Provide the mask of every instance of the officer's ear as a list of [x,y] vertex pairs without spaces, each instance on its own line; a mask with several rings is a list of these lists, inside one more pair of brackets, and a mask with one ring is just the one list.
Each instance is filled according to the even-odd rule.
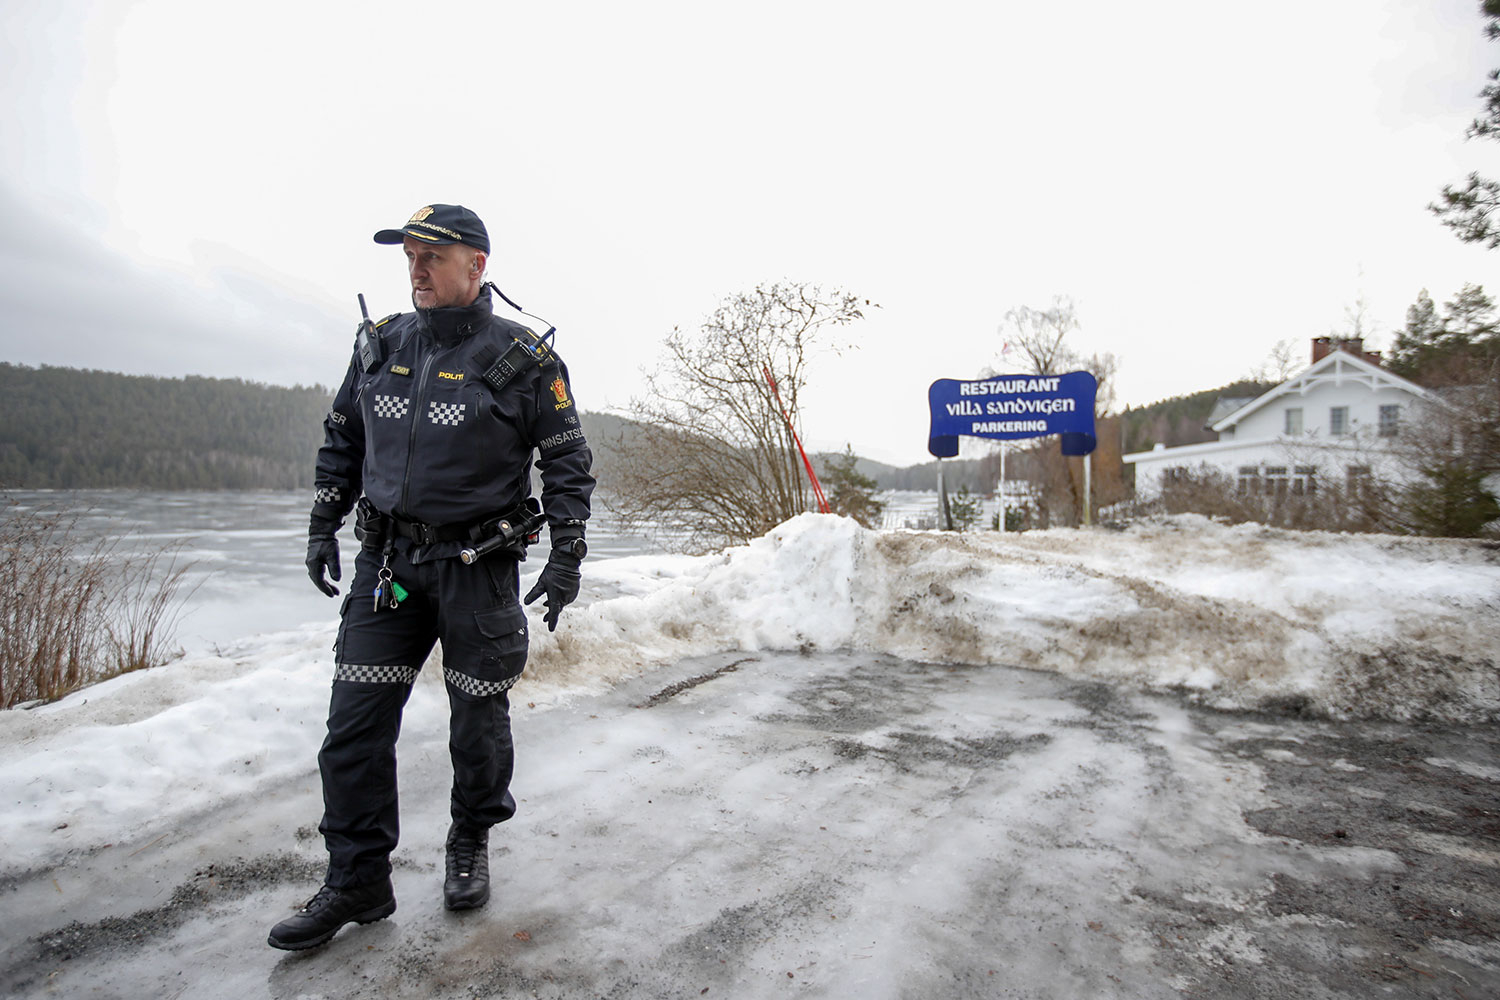
[[482,251],[475,251],[471,261],[470,275],[477,277],[484,272],[487,259],[487,255]]

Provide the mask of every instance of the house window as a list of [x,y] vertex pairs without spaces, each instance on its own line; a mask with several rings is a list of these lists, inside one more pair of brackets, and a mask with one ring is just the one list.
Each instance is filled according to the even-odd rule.
[[1284,466],[1267,466],[1264,471],[1264,478],[1265,492],[1269,494],[1282,495],[1287,491],[1289,483],[1288,468]]
[[1285,419],[1284,434],[1289,435],[1301,435],[1303,431],[1303,412],[1301,407],[1285,409]]
[[1379,407],[1378,432],[1380,437],[1396,437],[1398,433],[1398,427],[1400,406],[1396,404],[1384,404]]
[[1352,496],[1366,495],[1370,490],[1373,484],[1372,474],[1369,466],[1362,466],[1352,465],[1347,467],[1346,474],[1347,492]]
[[1329,433],[1334,436],[1341,436],[1349,433],[1349,415],[1347,406],[1330,407],[1329,424]]
[[1259,479],[1259,466],[1242,466],[1238,468],[1237,491],[1242,494],[1254,494],[1259,492],[1260,479]]
[[1317,470],[1315,466],[1296,466],[1293,470],[1293,475],[1291,481],[1292,492],[1297,495],[1313,495],[1316,491],[1316,474]]

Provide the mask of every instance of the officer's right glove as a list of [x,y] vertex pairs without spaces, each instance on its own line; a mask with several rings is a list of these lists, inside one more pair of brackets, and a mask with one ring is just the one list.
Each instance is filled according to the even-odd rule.
[[546,595],[544,620],[548,626],[549,631],[555,631],[558,619],[563,608],[577,599],[581,582],[580,566],[582,558],[554,547],[536,583],[526,596],[524,603],[529,604],[542,594]]
[[338,545],[336,535],[341,522],[313,513],[311,517],[306,562],[309,577],[317,588],[329,597],[337,596],[340,590],[324,579],[324,569],[333,581],[341,580],[341,572]]

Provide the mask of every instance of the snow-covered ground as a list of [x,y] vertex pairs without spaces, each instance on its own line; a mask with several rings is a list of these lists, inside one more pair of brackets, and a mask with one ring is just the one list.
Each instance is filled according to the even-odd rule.
[[[344,933],[316,960],[290,965],[260,945],[267,927],[318,880],[316,757],[326,705],[334,622],[260,636],[96,686],[52,705],[0,714],[0,915],[7,927],[0,986],[34,995],[140,996],[182,984],[185,996],[342,996],[339,975],[367,965],[373,995],[681,995],[952,996],[1217,995],[1203,978],[1236,963],[1253,984],[1296,927],[1322,926],[1320,941],[1346,936],[1349,914],[1270,906],[1276,890],[1326,879],[1368,884],[1412,864],[1393,846],[1357,837],[1312,845],[1251,820],[1285,804],[1276,782],[1318,773],[1355,807],[1394,795],[1373,778],[1378,752],[1334,749],[1354,719],[1387,743],[1425,732],[1427,772],[1474,794],[1478,840],[1427,831],[1429,853],[1467,852],[1484,873],[1500,868],[1500,767],[1492,743],[1442,743],[1441,737],[1500,718],[1500,550],[1482,543],[1294,533],[1180,517],[1127,528],[998,535],[864,530],[844,519],[804,514],[751,544],[706,557],[640,555],[588,563],[585,594],[553,635],[533,617],[531,663],[514,695],[521,814],[497,836],[497,901],[466,925],[434,908],[433,882],[445,820],[446,706],[438,670],[426,669],[407,710],[402,744],[404,840],[396,877],[403,910],[383,925]],[[1500,988],[1500,948],[1488,923],[1475,933],[1446,932],[1427,951]],[[1167,963],[1162,927],[1188,919],[1194,957]],[[1449,900],[1453,912],[1500,914],[1492,885]],[[1206,710],[1273,710],[1264,720]],[[546,969],[572,971],[548,987]]]

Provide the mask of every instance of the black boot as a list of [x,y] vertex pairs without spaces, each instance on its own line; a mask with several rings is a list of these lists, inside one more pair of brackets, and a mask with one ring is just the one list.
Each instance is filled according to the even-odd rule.
[[444,903],[448,910],[472,909],[484,906],[490,895],[487,850],[488,830],[465,830],[455,824],[450,829],[446,844],[446,875],[444,885]]
[[268,940],[270,946],[285,950],[302,950],[316,947],[330,940],[342,926],[350,922],[365,924],[385,918],[395,911],[396,905],[391,881],[387,878],[378,882],[343,888],[325,885],[294,915],[279,923],[271,930]]

